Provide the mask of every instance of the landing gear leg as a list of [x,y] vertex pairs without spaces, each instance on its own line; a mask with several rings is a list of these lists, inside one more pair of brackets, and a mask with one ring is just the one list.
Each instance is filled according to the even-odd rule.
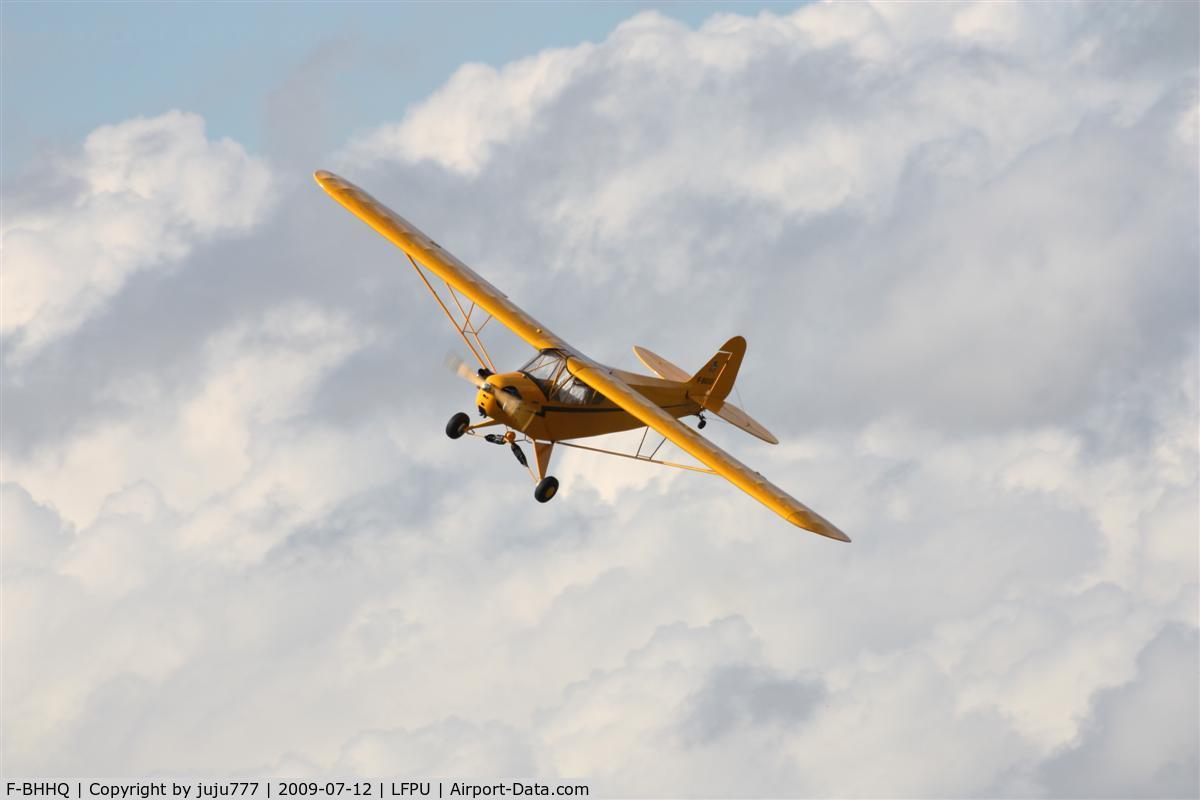
[[548,502],[557,493],[559,486],[558,480],[552,476],[547,475],[548,466],[553,448],[553,442],[541,442],[535,441],[534,446],[537,469],[537,475],[540,480],[535,489],[534,496],[539,503]]
[[698,425],[698,429],[702,429],[706,427],[707,421],[702,412],[698,413],[699,420]]

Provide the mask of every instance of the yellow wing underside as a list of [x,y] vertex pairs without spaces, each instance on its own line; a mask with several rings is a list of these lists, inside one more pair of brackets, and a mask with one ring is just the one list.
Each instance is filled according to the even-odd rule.
[[572,372],[613,402],[747,493],[796,526],[848,543],[849,537],[819,515],[756,472],[745,465],[688,426],[683,424],[644,398],[604,367],[582,358],[571,358]]
[[536,349],[560,349],[568,354],[572,373],[628,413],[669,440],[794,525],[840,541],[851,541],[848,537],[825,519],[711,442],[655,405],[603,366],[585,357],[512,302],[500,291],[404,219],[353,184],[329,172],[317,171],[314,178],[332,197],[411,257],[469,299]]
[[547,330],[528,314],[511,302],[502,292],[456,258],[406,220],[355,185],[330,172],[318,171],[314,176],[323,189],[350,211],[426,268],[481,307],[518,336],[537,349],[571,349],[567,343]]

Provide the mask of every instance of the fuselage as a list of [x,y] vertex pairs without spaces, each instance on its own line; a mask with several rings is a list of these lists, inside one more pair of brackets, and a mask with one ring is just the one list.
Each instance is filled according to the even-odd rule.
[[[477,407],[482,414],[523,432],[531,439],[550,442],[595,436],[643,427],[643,423],[589,388],[575,377],[571,356],[559,357],[556,363],[549,363],[555,356],[550,350],[539,355],[548,363],[537,365],[538,359],[525,366],[535,368],[488,375],[477,396]],[[616,376],[675,418],[699,413],[701,405],[688,397],[688,384],[611,369]],[[531,413],[525,426],[520,414],[509,414],[495,396],[501,392],[517,396]]]

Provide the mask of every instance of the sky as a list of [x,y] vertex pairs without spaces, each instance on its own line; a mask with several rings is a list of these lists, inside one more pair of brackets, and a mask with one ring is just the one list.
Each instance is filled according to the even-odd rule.
[[355,131],[388,122],[439,87],[464,61],[500,65],[543,49],[600,41],[623,19],[650,8],[693,26],[721,10],[737,8],[744,13],[767,9],[786,12],[799,2],[581,2],[566,4],[535,2],[288,3],[272,2],[228,4],[221,10],[202,2],[68,2],[53,3],[11,2],[3,7],[3,90],[8,112],[1,123],[4,172],[17,171],[39,152],[77,142],[98,125],[182,108],[202,115],[210,136],[229,136],[253,151],[263,152],[264,125],[281,88],[299,83],[323,82],[321,109],[294,109],[296,126],[322,125],[330,150]]
[[[1198,442],[1200,196],[1196,3],[1080,4],[140,5],[3,4],[3,218],[0,222],[2,765],[12,778],[358,778],[585,783],[603,797],[1195,797],[1200,791],[1200,454]],[[443,435],[445,420],[472,405],[473,390],[442,367],[462,347],[398,251],[331,201],[312,180],[313,169],[333,169],[389,204],[590,357],[631,370],[640,344],[690,370],[735,333],[749,340],[735,399],[782,440],[770,447],[714,419],[704,433],[849,533],[848,546],[793,528],[721,480],[578,452],[554,453],[560,494],[543,506],[507,452]],[[515,367],[532,353],[522,342],[489,327],[495,360]]]

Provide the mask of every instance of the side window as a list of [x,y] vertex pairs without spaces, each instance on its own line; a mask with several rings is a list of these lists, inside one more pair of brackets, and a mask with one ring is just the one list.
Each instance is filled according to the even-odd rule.
[[575,405],[585,405],[594,402],[595,394],[594,390],[581,381],[574,377],[570,377],[560,388],[558,394],[558,399],[562,402]]

